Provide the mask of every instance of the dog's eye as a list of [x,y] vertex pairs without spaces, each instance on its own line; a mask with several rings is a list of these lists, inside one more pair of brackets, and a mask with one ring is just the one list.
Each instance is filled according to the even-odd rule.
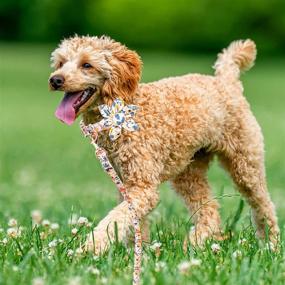
[[59,64],[59,68],[61,68],[63,66],[63,62],[60,62]]
[[92,68],[92,65],[88,63],[84,63],[83,62],[82,67],[87,69]]

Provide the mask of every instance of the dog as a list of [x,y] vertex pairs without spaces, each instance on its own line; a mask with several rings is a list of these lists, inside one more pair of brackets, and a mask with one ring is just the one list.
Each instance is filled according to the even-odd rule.
[[[252,40],[237,41],[233,42],[219,54],[215,66],[215,76],[195,74],[167,78],[151,83],[140,83],[142,62],[138,54],[108,37],[75,36],[61,42],[51,55],[52,67],[56,70],[50,75],[49,84],[51,90],[64,91],[65,95],[56,112],[58,118],[70,126],[80,114],[86,125],[98,122],[102,119],[98,106],[104,104],[110,105],[117,97],[127,104],[133,104],[139,107],[134,119],[139,127],[139,131],[131,132],[124,130],[116,141],[111,141],[106,132],[100,133],[98,143],[105,148],[113,165],[123,181],[128,193],[132,200],[137,216],[144,221],[146,217],[156,206],[159,200],[158,186],[165,181],[170,181],[175,191],[182,197],[193,216],[194,228],[187,237],[194,246],[203,244],[207,239],[222,237],[221,221],[218,211],[219,206],[216,200],[212,199],[207,178],[207,170],[214,156],[217,156],[223,167],[229,172],[239,191],[251,207],[258,236],[265,237],[268,228],[270,241],[276,243],[279,231],[275,210],[267,189],[264,162],[264,148],[262,132],[243,94],[243,88],[240,78],[241,72],[252,67],[256,57],[256,46]],[[125,240],[129,233],[132,222],[127,202],[122,200],[98,225],[90,234],[86,242],[86,248],[97,254],[108,249],[110,242],[115,239],[115,222],[119,241]]]

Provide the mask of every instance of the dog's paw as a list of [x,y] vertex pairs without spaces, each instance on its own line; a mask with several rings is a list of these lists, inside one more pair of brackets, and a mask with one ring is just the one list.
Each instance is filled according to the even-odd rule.
[[108,237],[105,233],[94,231],[89,234],[85,243],[84,250],[87,252],[92,252],[94,253],[92,254],[99,255],[105,252],[109,248],[110,244]]
[[210,239],[212,239],[220,241],[226,239],[226,235],[225,237],[220,231],[213,231],[208,228],[202,229],[196,229],[193,227],[188,236],[184,241],[184,246],[183,244],[184,252],[185,250],[186,252],[188,243],[195,247],[203,247],[206,241]]

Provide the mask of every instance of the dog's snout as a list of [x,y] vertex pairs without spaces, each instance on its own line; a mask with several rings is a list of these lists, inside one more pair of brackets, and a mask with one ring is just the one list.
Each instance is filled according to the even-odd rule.
[[51,85],[54,89],[58,89],[61,88],[64,82],[64,77],[61,75],[56,75],[52,76],[49,80],[49,81]]

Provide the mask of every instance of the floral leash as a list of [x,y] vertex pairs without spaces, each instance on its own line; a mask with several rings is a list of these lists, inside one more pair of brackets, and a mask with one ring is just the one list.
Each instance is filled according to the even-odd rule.
[[80,127],[85,137],[91,137],[91,143],[94,147],[96,156],[100,161],[103,168],[109,175],[126,202],[128,203],[129,210],[131,214],[133,226],[135,234],[134,259],[133,285],[137,285],[140,284],[141,263],[142,257],[142,241],[140,225],[135,209],[123,183],[110,162],[108,158],[106,150],[97,144],[98,133],[105,130],[109,130],[109,138],[113,141],[117,139],[121,134],[123,128],[129,131],[135,131],[139,129],[137,124],[133,119],[138,107],[134,105],[127,105],[125,106],[123,101],[119,99],[115,99],[110,107],[107,105],[100,105],[99,110],[104,119],[94,124],[85,125],[81,119],[80,123]]

